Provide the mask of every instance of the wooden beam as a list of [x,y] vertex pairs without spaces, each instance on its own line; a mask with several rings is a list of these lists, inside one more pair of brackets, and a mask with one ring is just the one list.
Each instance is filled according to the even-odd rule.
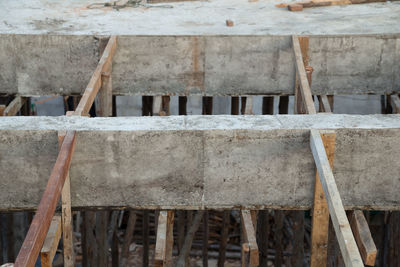
[[310,114],[316,114],[316,112],[312,96],[311,90],[308,79],[307,80],[307,75],[305,67],[303,60],[302,51],[300,45],[299,38],[296,36],[292,36],[293,48],[294,53],[295,57],[296,71],[296,81],[298,81],[300,91],[299,94],[303,103],[303,106],[305,110],[305,113]]
[[243,233],[244,241],[243,245],[243,250],[245,253],[249,253],[249,266],[258,266],[259,264],[259,252],[257,243],[256,238],[256,234],[254,222],[250,211],[248,210],[241,210],[242,229]]
[[15,116],[24,104],[26,102],[27,98],[26,97],[16,96],[12,101],[5,109],[3,112],[3,116]]
[[253,97],[251,96],[247,96],[246,98],[246,102],[244,114],[247,115],[253,115]]
[[[329,213],[328,206],[323,189],[320,178],[317,171],[315,180],[312,223],[312,231],[311,235],[312,243],[310,265],[311,267],[326,266],[327,262],[328,235],[329,233]],[[331,168],[333,168],[333,166],[335,147],[336,133],[332,132],[328,132],[320,134],[322,139]]]
[[61,191],[68,173],[75,144],[75,131],[68,131],[65,137],[56,161],[36,213],[20,251],[15,262],[15,267],[34,267],[36,260],[44,241],[50,225],[58,200],[60,197]]
[[331,113],[332,112],[328,97],[325,95],[322,95],[318,96],[318,97],[320,109],[320,112],[327,112]]
[[[287,7],[289,11],[302,11],[304,7],[305,8],[320,7],[336,5],[345,5],[358,4],[362,4],[380,2],[384,2],[387,0],[313,0],[311,1],[302,1],[287,3],[282,3],[275,5],[276,7],[281,8]],[[394,0],[397,1],[399,0]]]
[[173,264],[172,260],[173,238],[173,233],[174,211],[160,211],[158,219],[157,235],[156,239],[155,256],[155,266],[172,266]]
[[4,111],[6,108],[6,106],[4,105],[0,105],[0,116],[3,116],[4,112]]
[[376,247],[366,220],[363,213],[359,210],[354,210],[351,214],[350,222],[352,230],[363,260],[365,265],[374,266],[377,254],[377,249]]
[[208,250],[209,232],[209,223],[208,225],[209,217],[209,212],[207,211],[204,212],[203,223],[203,242],[202,253],[202,257],[203,267],[208,267]]
[[176,267],[185,267],[186,265],[186,259],[189,255],[191,249],[194,236],[200,225],[201,219],[203,218],[204,214],[204,210],[198,210],[196,214],[192,223],[186,235],[184,243],[180,252],[179,257],[176,263]]
[[108,250],[107,233],[107,229],[109,217],[109,212],[106,210],[95,211],[96,220],[95,218],[95,229],[96,233],[95,236],[95,241],[97,248],[95,253],[94,253],[97,259],[97,266],[102,267],[107,267],[108,265]]
[[101,88],[97,96],[98,100],[96,103],[96,112],[97,116],[106,117],[111,117],[112,115],[112,79],[111,75],[112,71],[112,65],[110,65],[109,70],[108,72],[103,72],[101,76]]
[[62,229],[61,216],[53,216],[48,233],[47,232],[46,238],[43,244],[40,255],[41,259],[41,266],[44,267],[51,267],[61,236]]
[[143,210],[143,220],[142,233],[143,245],[142,262],[142,266],[145,267],[149,266],[149,211],[147,210]]
[[230,211],[228,210],[224,210],[223,213],[223,217],[221,233],[220,241],[219,254],[217,265],[218,267],[222,267],[225,265],[226,253],[226,249],[228,241],[229,228],[230,216]]
[[153,116],[158,116],[162,115],[163,108],[162,103],[162,96],[154,96],[153,99],[153,106],[152,108]]
[[[67,267],[71,267],[75,266],[74,258],[73,235],[72,217],[71,206],[70,186],[70,182],[69,171],[68,172],[64,184],[62,188],[61,197],[62,213],[61,211],[62,217],[62,224],[63,244],[64,266]],[[65,131],[59,131],[58,135],[58,139],[60,150],[66,134]],[[71,114],[67,112],[67,116]]]
[[332,222],[344,261],[346,266],[357,266],[362,267],[363,263],[347,217],[343,205],[330,165],[319,130],[312,129],[310,133],[310,143],[314,159],[328,205],[328,207]]
[[391,95],[392,106],[393,108],[393,113],[399,114],[400,112],[400,99],[398,95]]
[[[116,36],[112,36],[109,41],[105,49],[97,67],[89,82],[74,114],[75,115],[86,116],[89,112],[92,105],[99,90],[102,86],[102,78],[112,75],[111,74],[112,59],[115,52],[117,43]],[[108,101],[105,105],[109,105]],[[106,88],[107,86],[103,87]]]
[[130,209],[129,213],[128,224],[125,233],[123,245],[121,251],[121,257],[120,261],[121,267],[126,267],[128,263],[129,253],[129,249],[132,239],[134,232],[137,217],[135,211]]

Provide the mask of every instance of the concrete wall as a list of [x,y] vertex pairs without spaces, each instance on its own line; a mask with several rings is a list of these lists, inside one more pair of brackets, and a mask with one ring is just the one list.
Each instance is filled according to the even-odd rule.
[[[114,62],[113,76],[114,94],[121,95],[137,95],[170,94],[188,95],[193,94],[206,95],[293,94],[295,73],[293,55],[290,36],[119,36]],[[0,93],[19,94],[28,96],[82,94],[99,59],[98,40],[92,36],[70,35],[14,35],[2,34],[0,38],[0,87]],[[310,64],[315,68],[312,90],[314,94],[365,94],[369,93],[382,94],[400,91],[400,40],[398,35],[373,35],[369,36],[310,36]]]
[[143,208],[229,208],[245,207],[249,208],[274,207],[304,209],[311,208],[315,175],[315,167],[309,144],[309,129],[335,129],[337,133],[334,173],[345,206],[369,209],[400,209],[400,169],[400,120],[398,115],[353,116],[347,115],[291,115],[285,116],[194,116],[102,118],[60,117],[13,117],[0,119],[0,170],[1,174],[0,209],[21,208],[34,208],[38,204],[57,155],[57,131],[64,129],[77,129],[77,142],[70,172],[72,191],[72,202],[74,207],[100,207],[105,206]]

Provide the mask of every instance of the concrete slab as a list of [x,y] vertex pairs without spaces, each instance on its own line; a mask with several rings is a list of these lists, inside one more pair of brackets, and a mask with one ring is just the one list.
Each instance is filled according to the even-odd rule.
[[0,119],[0,167],[2,186],[0,190],[0,210],[35,208],[39,201],[57,155],[57,130],[77,130],[77,144],[70,171],[72,190],[72,203],[74,207],[91,207],[174,208],[264,208],[306,209],[311,208],[315,175],[315,168],[309,145],[309,129],[335,129],[337,133],[334,173],[344,204],[349,208],[378,209],[400,209],[400,199],[397,193],[400,189],[400,142],[400,117],[396,115],[365,115],[319,115],[255,116],[187,116],[153,117],[91,118],[71,117],[13,117]]
[[[291,1],[277,0],[263,0],[253,1],[231,0],[219,0],[184,2],[152,5],[142,5],[137,8],[125,8],[118,11],[111,8],[102,8],[88,9],[88,5],[102,1],[84,0],[73,0],[69,1],[55,0],[23,0],[19,1],[3,0],[0,12],[0,32],[12,34],[56,34],[79,35],[221,35],[290,35],[295,34],[310,35],[330,35],[387,34],[400,33],[400,2],[377,3],[357,5],[335,6],[305,9],[301,12],[290,12],[286,9],[276,8],[274,4]],[[234,20],[234,27],[226,27],[226,19]]]
[[[113,94],[118,95],[294,95],[295,72],[291,36],[207,36],[119,36],[116,53],[113,59]],[[0,66],[0,93],[29,96],[82,94],[99,60],[99,42],[97,37],[82,35],[7,35],[0,35],[0,61],[5,63]],[[353,36],[315,36],[310,39],[310,63],[314,68],[312,94],[380,94],[400,92],[398,77],[400,51],[398,43],[400,39],[399,35]]]

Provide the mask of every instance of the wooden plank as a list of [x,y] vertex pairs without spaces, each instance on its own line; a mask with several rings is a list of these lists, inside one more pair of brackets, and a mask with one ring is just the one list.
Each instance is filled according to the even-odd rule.
[[377,253],[377,249],[373,239],[367,222],[361,210],[356,210],[351,213],[351,217],[350,222],[353,233],[360,252],[365,265],[374,266],[375,264]]
[[325,95],[321,95],[319,96],[318,97],[320,109],[320,112],[332,112],[328,97]]
[[62,229],[61,216],[53,216],[49,229],[42,247],[40,255],[41,259],[41,266],[44,267],[51,267],[61,236]]
[[391,95],[391,101],[393,109],[393,113],[399,114],[400,112],[400,99],[398,95]]
[[167,228],[167,224],[168,212],[166,211],[160,211],[158,218],[158,224],[156,236],[155,257],[155,266],[163,266],[166,256]]
[[305,215],[304,211],[292,211],[291,214],[292,220],[293,222],[292,229],[294,237],[293,238],[293,253],[291,259],[291,266],[294,267],[303,267],[304,265],[304,245],[305,235],[304,237],[305,229],[304,223],[305,219]]
[[166,250],[166,254],[165,259],[164,266],[171,267],[173,266],[173,257],[172,259],[173,253],[174,237],[173,233],[174,215],[174,211],[168,211],[167,227],[167,231]]
[[96,218],[95,211],[91,210],[85,212],[85,226],[84,224],[86,234],[87,256],[87,260],[88,266],[98,266],[97,247],[96,239],[95,235],[96,227]]
[[275,221],[275,229],[274,233],[275,241],[275,257],[274,266],[277,267],[282,267],[283,261],[283,234],[284,216],[284,212],[281,210],[276,210],[274,211],[275,215],[274,217]]
[[319,130],[311,130],[310,141],[312,152],[324,192],[326,198],[328,203],[328,207],[340,248],[346,266],[363,266],[363,263],[350,227],[342,202],[327,156]]
[[[63,244],[64,266],[67,267],[71,267],[75,266],[74,260],[73,233],[72,219],[71,204],[70,187],[70,183],[69,172],[68,172],[63,186],[61,194],[62,216],[62,226]],[[61,130],[58,134],[58,140],[60,149],[65,137],[66,132]],[[71,113],[67,112],[67,116]]]
[[153,99],[153,106],[152,108],[153,116],[160,116],[161,113],[162,115],[162,96],[154,96]]
[[166,116],[170,115],[170,100],[171,102],[170,96],[163,96],[162,99],[162,111],[160,111],[160,116]]
[[225,264],[226,254],[226,250],[228,239],[230,215],[230,211],[229,210],[225,210],[224,212],[223,210],[223,217],[221,233],[221,237],[219,251],[218,264],[217,262],[218,267],[223,267]]
[[[286,7],[287,7],[289,11],[300,11],[304,8],[321,7],[325,6],[340,5],[362,4],[370,3],[383,2],[388,1],[386,0],[314,0],[312,1],[303,1],[288,3],[281,3],[274,6],[281,8]],[[296,9],[297,6],[299,6],[299,9]],[[394,0],[397,1],[399,0]]]
[[239,115],[239,97],[233,96],[235,97],[231,97],[231,115]]
[[253,115],[253,100],[252,96],[247,96],[246,98],[244,115]]
[[142,264],[143,267],[145,267],[149,266],[149,212],[148,210],[144,210],[143,213],[143,227],[142,231],[143,245]]
[[103,267],[107,267],[108,265],[108,250],[107,233],[107,229],[109,216],[109,212],[106,210],[99,210],[101,211],[96,211],[96,235],[97,251],[98,265],[96,266]]
[[160,211],[158,222],[157,235],[156,239],[155,256],[155,263],[154,261],[155,266],[172,266],[172,259],[173,237],[173,229],[174,211]]
[[65,137],[53,169],[34,218],[29,229],[26,237],[17,257],[15,264],[16,267],[30,267],[35,265],[36,260],[46,236],[59,198],[60,198],[62,188],[65,182],[68,172],[75,144],[75,131],[68,131]]
[[119,250],[117,232],[115,229],[112,233],[111,251],[112,261],[112,267],[119,267]]
[[209,217],[209,212],[207,211],[204,212],[203,225],[203,242],[202,253],[202,257],[203,267],[208,267],[208,249],[209,231],[209,223],[208,225]]
[[81,242],[82,260],[82,267],[88,267],[88,247],[86,227],[85,228],[86,222],[86,212],[89,212],[87,211],[82,211],[82,218],[81,237]]
[[16,96],[12,101],[4,110],[3,112],[3,116],[15,116],[19,111],[26,101],[27,99],[26,97]]
[[[327,262],[328,234],[329,236],[329,214],[328,205],[325,197],[320,178],[317,171],[315,180],[313,208],[311,241],[312,243],[310,265],[311,267],[326,266]],[[336,133],[332,132],[330,133],[322,133],[321,136],[326,152],[331,168],[333,168],[333,166],[335,147]]]
[[186,259],[188,258],[192,245],[193,240],[196,232],[198,229],[200,225],[201,219],[203,218],[204,214],[204,210],[198,210],[196,214],[192,223],[185,238],[185,240],[179,255],[179,257],[176,263],[176,267],[185,267],[186,265]]
[[241,210],[242,230],[243,231],[244,243],[247,243],[246,247],[248,247],[250,256],[249,258],[249,262],[250,266],[258,266],[259,264],[259,252],[256,237],[256,231],[254,223],[254,221],[249,210]]
[[260,210],[258,214],[257,231],[258,236],[258,240],[260,240],[259,247],[259,265],[262,267],[267,267],[268,265],[268,253],[269,235],[270,231],[269,216],[269,210]]
[[124,241],[121,252],[121,257],[120,264],[121,262],[121,267],[126,267],[128,262],[129,253],[129,249],[132,239],[134,232],[136,221],[136,214],[134,210],[130,210],[129,213],[128,224],[125,233]]
[[274,113],[274,96],[266,96],[268,97],[263,97],[262,102],[262,114],[268,114],[273,115]]
[[177,222],[178,230],[177,239],[178,247],[178,251],[180,255],[184,243],[185,235],[185,211],[183,210],[179,210],[177,211],[178,219],[178,224]]
[[96,110],[97,116],[106,117],[111,117],[112,115],[113,104],[112,97],[112,79],[111,75],[112,71],[112,65],[110,65],[109,70],[108,72],[103,72],[101,75],[101,86],[100,91],[99,91],[97,96],[98,100],[96,103]]
[[4,105],[0,105],[0,116],[3,116],[4,115],[4,111],[6,108],[6,106]]
[[[111,71],[112,59],[115,52],[117,43],[116,36],[112,36],[109,41],[98,64],[96,69],[93,74],[77,107],[75,111],[74,115],[86,116],[88,114],[97,94],[102,85],[102,80],[106,75],[110,75]],[[109,105],[108,102],[103,105]],[[111,80],[108,81],[111,83]]]
[[296,71],[299,83],[300,93],[305,111],[308,114],[316,114],[316,112],[312,96],[311,90],[308,79],[307,78],[306,70],[303,62],[302,51],[300,45],[299,38],[296,36],[292,36],[293,48],[295,57]]

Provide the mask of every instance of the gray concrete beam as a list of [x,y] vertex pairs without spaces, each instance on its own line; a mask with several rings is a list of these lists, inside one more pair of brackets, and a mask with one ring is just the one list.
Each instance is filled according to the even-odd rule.
[[[259,35],[247,36],[119,36],[116,53],[113,59],[113,93],[117,95],[207,95],[292,95],[294,91],[294,60],[290,36]],[[98,40],[90,35],[18,35],[2,34],[0,38],[0,80],[0,94],[19,94],[25,96],[60,95],[82,94],[98,62]],[[312,89],[313,94],[380,94],[400,92],[399,72],[400,68],[400,34],[393,35],[347,36],[310,36],[310,63],[314,70]]]
[[282,115],[278,116],[182,116],[160,117],[91,118],[71,117],[13,117],[0,119],[0,171],[1,175],[0,200],[0,210],[35,208],[38,204],[57,155],[57,130],[77,130],[76,148],[70,171],[73,207],[94,207],[173,208],[260,208],[309,209],[312,203],[315,166],[309,144],[309,129],[335,129],[337,133],[334,169],[334,174],[345,206],[350,208],[377,209],[400,209],[400,142],[400,117],[396,115],[376,115],[370,116],[342,115]]

